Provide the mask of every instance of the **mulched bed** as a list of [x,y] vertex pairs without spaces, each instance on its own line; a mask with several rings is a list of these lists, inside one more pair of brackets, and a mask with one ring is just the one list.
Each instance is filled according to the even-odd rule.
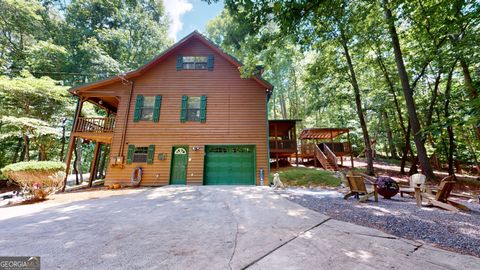
[[461,253],[480,257],[480,205],[476,203],[461,202],[467,206],[473,211],[467,212],[454,213],[436,208],[426,207],[418,208],[415,203],[415,199],[408,196],[402,198],[398,195],[389,200],[380,197],[378,204],[372,200],[366,203],[359,203],[355,198],[343,199],[343,194],[335,190],[296,188],[289,188],[279,192],[282,196],[305,207],[329,216],[335,219],[377,229],[396,236],[430,244],[437,247]]

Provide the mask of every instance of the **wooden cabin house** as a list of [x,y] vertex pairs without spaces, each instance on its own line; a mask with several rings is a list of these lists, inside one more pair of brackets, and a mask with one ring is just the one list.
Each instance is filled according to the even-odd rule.
[[[184,38],[150,62],[136,70],[123,75],[92,83],[71,89],[70,92],[78,97],[79,101],[67,155],[67,176],[70,166],[75,138],[82,138],[110,146],[109,163],[105,179],[106,186],[114,183],[129,185],[135,168],[142,167],[142,176],[141,185],[153,186],[175,184],[200,185],[232,184],[253,185],[268,184],[268,169],[269,165],[267,103],[273,87],[259,75],[246,79],[241,78],[239,70],[241,64],[199,33],[195,31]],[[83,118],[81,112],[84,102],[90,102],[106,110],[107,118]],[[92,169],[96,165],[97,152],[92,163]]]

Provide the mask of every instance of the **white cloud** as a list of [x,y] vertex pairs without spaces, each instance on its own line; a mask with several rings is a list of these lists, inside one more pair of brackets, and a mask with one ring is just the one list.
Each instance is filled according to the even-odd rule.
[[181,20],[181,16],[185,13],[189,12],[193,9],[193,5],[186,0],[164,0],[165,9],[170,17],[171,23],[168,32],[169,37],[173,38],[173,39],[177,40],[176,34],[183,29],[183,24]]

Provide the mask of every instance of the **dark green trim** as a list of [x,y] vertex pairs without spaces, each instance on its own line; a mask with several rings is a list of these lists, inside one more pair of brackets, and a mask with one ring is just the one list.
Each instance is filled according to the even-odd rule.
[[214,55],[208,55],[207,65],[207,69],[210,71],[213,71],[214,67]]
[[133,160],[133,157],[135,149],[135,145],[129,144],[131,145],[128,145],[127,159],[126,163],[129,164],[131,164]]
[[143,106],[144,100],[144,99],[143,95],[137,95],[136,99],[136,103],[134,113],[134,117],[133,121],[136,122],[138,122],[140,120],[141,116],[141,111]]
[[161,108],[162,96],[160,95],[156,95],[155,97],[155,101],[153,115],[153,122],[159,122],[160,112]]
[[183,55],[178,55],[176,61],[176,70],[179,71],[183,69]]
[[203,95],[201,96],[200,107],[200,121],[201,123],[205,123],[206,121],[206,112],[207,100],[207,96]]
[[181,105],[180,118],[180,122],[182,123],[186,122],[187,114],[188,96],[182,96]]
[[147,159],[147,164],[153,164],[155,149],[155,144],[154,146],[153,144],[148,146]]

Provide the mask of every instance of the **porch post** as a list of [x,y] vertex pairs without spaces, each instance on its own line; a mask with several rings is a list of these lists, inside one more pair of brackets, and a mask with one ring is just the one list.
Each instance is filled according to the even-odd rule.
[[65,161],[66,163],[66,168],[64,182],[62,189],[62,192],[64,192],[66,187],[67,181],[68,176],[70,168],[72,155],[73,153],[73,149],[75,145],[76,138],[74,135],[76,129],[78,124],[78,118],[80,117],[83,106],[83,104],[85,100],[84,98],[79,96],[77,102],[76,110],[75,114],[74,123],[73,123],[71,132],[70,137],[69,144]]
[[275,134],[275,141],[276,157],[276,167],[278,171],[279,167],[278,148],[278,123],[275,123],[275,130],[274,128]]
[[354,168],[353,154],[353,150],[351,144],[350,138],[349,131],[347,131],[347,135],[349,147],[350,151],[351,163],[352,168]]
[[100,151],[99,152],[101,144],[102,143],[96,142],[93,155],[93,158],[91,162],[90,171],[89,182],[88,186],[91,187],[94,179],[96,175],[97,167],[97,162]]
[[293,129],[293,138],[295,149],[296,166],[297,167],[299,166],[298,155],[297,137],[296,130],[296,122],[293,123],[295,123]]

